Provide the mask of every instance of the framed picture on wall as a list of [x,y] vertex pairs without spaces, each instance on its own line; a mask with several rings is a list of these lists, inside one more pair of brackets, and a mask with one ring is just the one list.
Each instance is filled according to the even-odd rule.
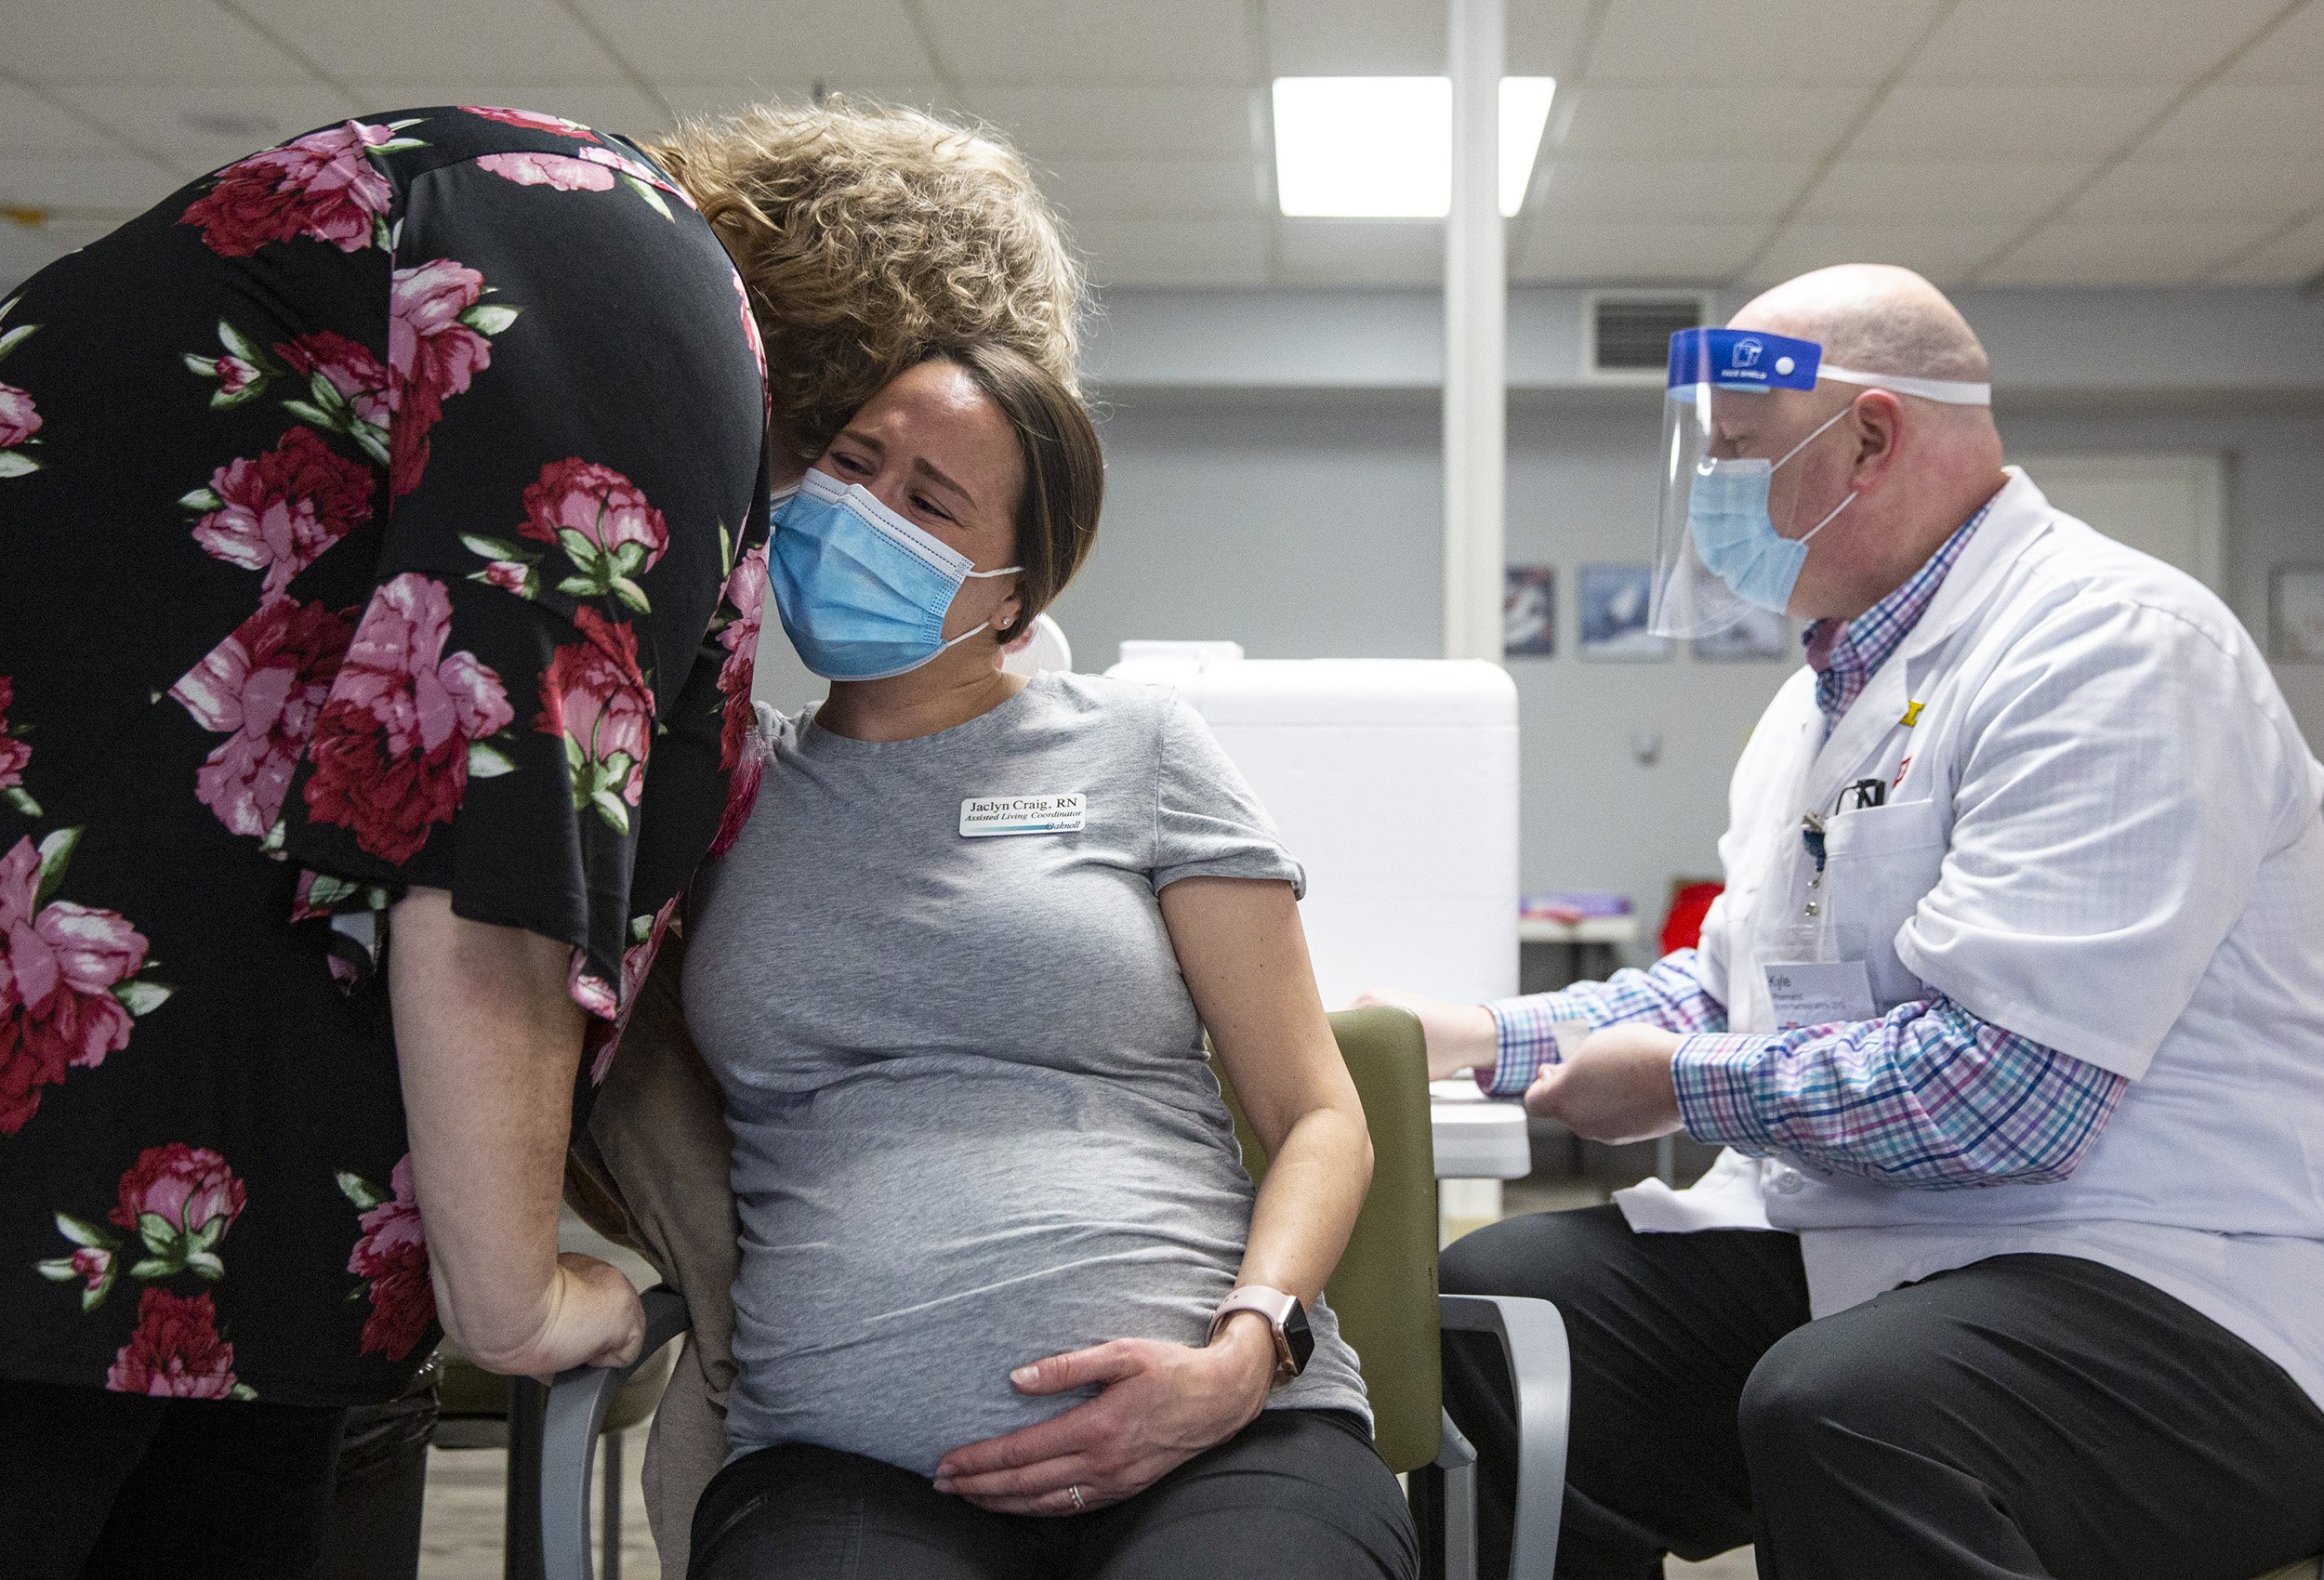
[[1506,569],[1503,619],[1503,650],[1508,656],[1550,656],[1555,652],[1555,567],[1510,565]]
[[1644,564],[1583,565],[1579,573],[1580,629],[1579,654],[1586,659],[1657,661],[1667,658],[1670,644],[1667,639],[1651,634],[1649,626],[1653,567]]
[[2324,565],[2302,566],[2277,566],[2271,576],[2271,609],[2272,655],[2278,660],[2309,663],[2324,663]]
[[1740,622],[1725,630],[1693,639],[1693,653],[1699,660],[1717,662],[1760,662],[1799,658],[1800,651],[1789,622],[1783,616],[1754,608]]

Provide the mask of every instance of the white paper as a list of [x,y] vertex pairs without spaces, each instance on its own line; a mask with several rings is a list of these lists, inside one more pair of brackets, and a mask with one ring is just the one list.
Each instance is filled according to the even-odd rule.
[[1802,1027],[1873,1020],[1876,1014],[1867,967],[1862,960],[1832,962],[1770,963],[1763,969],[1777,1031],[1789,1031]]

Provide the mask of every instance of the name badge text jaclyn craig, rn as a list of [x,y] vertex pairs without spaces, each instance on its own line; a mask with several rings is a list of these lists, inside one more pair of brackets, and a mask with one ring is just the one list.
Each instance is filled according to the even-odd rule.
[[1063,794],[973,797],[962,801],[958,832],[964,837],[1052,834],[1081,831],[1086,818],[1086,794],[1079,792]]

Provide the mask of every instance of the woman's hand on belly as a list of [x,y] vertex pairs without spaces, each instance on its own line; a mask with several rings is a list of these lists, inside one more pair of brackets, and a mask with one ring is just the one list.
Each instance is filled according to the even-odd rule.
[[1020,1392],[1046,1396],[1094,1384],[1099,1396],[1043,1423],[955,1449],[938,1465],[934,1486],[997,1513],[1065,1516],[1130,1498],[1191,1457],[1232,1437],[1259,1414],[1272,1388],[1276,1359],[1272,1336],[1261,1319],[1237,1317],[1204,1349],[1146,1339],[1117,1340],[1030,1363],[1010,1374]]

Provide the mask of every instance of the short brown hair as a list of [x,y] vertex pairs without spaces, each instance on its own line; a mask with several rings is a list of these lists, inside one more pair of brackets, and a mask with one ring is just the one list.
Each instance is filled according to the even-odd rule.
[[973,344],[942,350],[931,357],[959,366],[999,410],[1017,437],[1024,480],[1015,513],[1013,559],[1023,567],[1017,585],[1022,608],[1010,631],[1017,632],[1058,595],[1083,563],[1094,543],[1104,489],[1103,452],[1089,408],[1076,393],[1031,359],[1004,345]]
[[769,102],[720,117],[687,121],[647,148],[694,200],[735,263],[765,345],[773,418],[810,460],[879,388],[940,348],[973,343],[1006,346],[1023,354],[1069,391],[1076,388],[1077,327],[1083,274],[1021,156],[998,139],[909,109],[852,105],[836,98],[810,107]]

